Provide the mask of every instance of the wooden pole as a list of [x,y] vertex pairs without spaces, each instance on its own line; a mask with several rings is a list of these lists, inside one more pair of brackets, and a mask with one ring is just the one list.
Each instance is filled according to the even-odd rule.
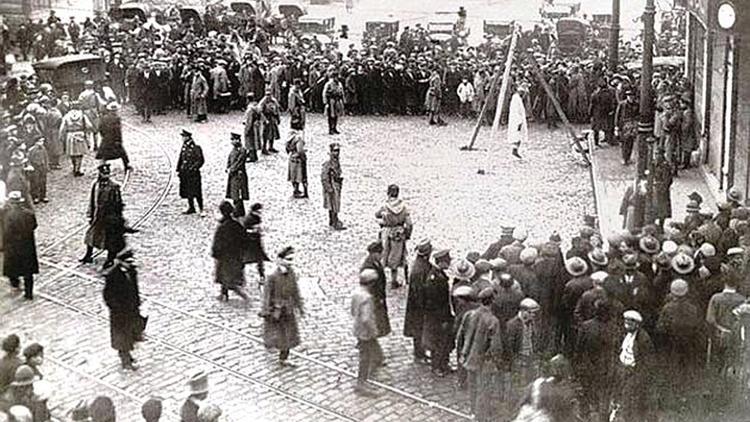
[[582,155],[585,161],[589,164],[589,160],[586,149],[581,143],[577,132],[568,119],[563,110],[555,94],[552,90],[532,54],[526,54],[527,57],[533,71],[536,75],[540,83],[544,89],[548,97],[549,101],[551,101],[558,115],[562,121],[572,139],[573,139],[577,149]]
[[500,93],[498,97],[496,112],[493,122],[490,139],[494,139],[499,128],[501,116],[502,116],[505,103],[505,99],[508,93],[511,69],[514,59],[518,36],[518,30],[514,25],[513,34],[511,41],[503,75]]
[[[482,107],[476,124],[474,128],[470,142],[467,146],[461,147],[461,150],[472,150],[480,129],[483,120],[487,111],[489,102],[493,96],[498,84],[501,80],[501,74],[498,72],[494,72],[490,89]],[[509,52],[509,59],[512,59],[512,52],[514,51],[517,34],[514,27],[514,30],[511,40],[511,44]],[[506,72],[509,72],[510,68],[506,62],[506,67],[503,73],[503,78]]]

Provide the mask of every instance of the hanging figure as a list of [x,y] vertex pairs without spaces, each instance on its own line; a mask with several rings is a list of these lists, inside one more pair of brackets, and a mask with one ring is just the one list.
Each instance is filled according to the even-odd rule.
[[522,158],[518,151],[521,144],[526,142],[528,138],[528,129],[527,125],[526,112],[522,98],[518,91],[516,86],[514,86],[509,108],[508,127],[508,141],[512,147],[512,155],[520,159]]

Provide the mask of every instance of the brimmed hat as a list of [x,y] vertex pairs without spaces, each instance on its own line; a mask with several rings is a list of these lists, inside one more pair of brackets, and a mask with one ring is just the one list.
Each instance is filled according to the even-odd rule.
[[208,378],[208,374],[202,370],[198,369],[193,371],[187,383],[190,391],[190,395],[194,395],[206,393],[209,391]]
[[21,365],[16,369],[13,380],[10,385],[13,386],[25,386],[33,384],[34,380],[34,374],[33,370],[30,366],[26,365]]
[[740,255],[744,254],[744,248],[740,247],[732,247],[727,250],[726,255],[728,257],[736,255]]
[[531,247],[527,247],[521,251],[519,257],[520,261],[524,264],[529,265],[533,264],[536,260],[538,256],[538,252],[536,248]]
[[141,409],[141,413],[144,419],[149,420],[157,420],[161,417],[162,413],[162,400],[155,398],[151,398],[142,405]]
[[378,240],[379,241],[374,241],[370,243],[367,247],[367,252],[370,253],[381,253],[383,250],[383,246],[382,242]]
[[472,263],[465,259],[457,259],[452,263],[449,272],[457,279],[461,279],[466,280],[471,279],[474,275],[476,271],[475,267]]
[[687,282],[682,279],[676,279],[671,283],[670,288],[670,293],[677,297],[681,297],[685,296],[688,292],[689,287]]
[[634,270],[638,268],[639,264],[638,260],[637,255],[633,254],[627,254],[623,256],[622,261],[625,269],[628,270]]
[[111,167],[110,165],[106,163],[101,163],[97,168],[100,175],[110,175],[111,173]]
[[21,191],[11,191],[8,195],[8,200],[14,202],[24,202],[24,198]]
[[584,274],[588,271],[588,265],[585,260],[579,257],[572,257],[566,262],[565,266],[568,273],[574,277],[578,277]]
[[643,321],[643,319],[641,315],[638,311],[632,310],[628,310],[623,313],[623,317],[625,320],[629,320],[639,322],[639,323]]
[[427,256],[431,253],[433,248],[431,243],[430,240],[425,238],[421,240],[415,249],[418,255],[421,256]]
[[735,185],[728,190],[726,195],[728,200],[735,202],[740,202],[743,200],[743,196],[739,189]]
[[494,297],[494,289],[490,287],[486,287],[478,294],[478,298],[480,301],[486,299]]
[[508,265],[506,260],[502,258],[495,258],[490,261],[490,263],[492,271],[501,271],[507,268]]
[[340,144],[335,142],[330,144],[329,145],[329,150],[332,151],[340,151]]
[[475,292],[473,288],[469,286],[465,285],[463,285],[455,288],[451,295],[454,297],[473,297],[475,296]]
[[679,245],[678,247],[677,243],[671,240],[665,240],[667,241],[663,242],[661,250],[665,253],[668,254],[673,254],[677,252]]
[[680,274],[685,275],[690,273],[694,270],[695,264],[693,259],[688,255],[683,253],[679,253],[672,258],[671,265],[674,271]]
[[713,244],[706,242],[702,244],[701,245],[697,252],[700,252],[703,256],[704,257],[712,257],[716,255],[716,250]]
[[601,267],[606,267],[608,264],[608,258],[605,252],[600,248],[595,248],[587,254],[588,257],[591,263]]
[[120,108],[119,104],[115,101],[112,101],[106,105],[106,110],[111,111],[118,111]]
[[514,232],[514,230],[515,228],[511,226],[502,226],[501,229],[501,235],[503,236],[512,237]]
[[436,251],[433,255],[433,259],[436,261],[441,260],[446,260],[444,259],[450,260],[450,250],[446,249]]
[[639,248],[644,252],[652,255],[658,253],[660,249],[660,245],[658,239],[652,236],[643,236],[639,241]]
[[236,140],[240,141],[242,139],[241,135],[237,133],[231,132],[230,134],[230,138],[232,141]]
[[361,271],[359,275],[359,283],[362,285],[368,285],[372,283],[378,279],[378,272],[374,269],[368,268]]
[[474,265],[477,274],[483,274],[489,272],[492,268],[490,261],[481,258],[475,262]]
[[528,236],[528,233],[526,229],[521,227],[515,227],[512,234],[514,240],[521,241],[521,242],[526,240]]
[[599,284],[604,282],[609,275],[607,272],[603,271],[597,271],[593,273],[589,276],[594,284]]
[[540,306],[534,299],[530,298],[524,298],[520,303],[520,308],[524,310],[533,310],[538,309],[541,307]]
[[192,137],[192,133],[184,129],[182,129],[180,135],[184,137]]

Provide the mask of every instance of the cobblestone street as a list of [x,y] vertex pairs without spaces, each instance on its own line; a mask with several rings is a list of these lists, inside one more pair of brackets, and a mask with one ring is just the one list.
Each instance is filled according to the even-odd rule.
[[[329,137],[321,115],[309,115],[306,138],[309,160],[310,200],[293,199],[291,186],[286,182],[287,158],[283,152],[248,165],[251,201],[264,203],[265,244],[270,257],[286,245],[295,246],[307,314],[299,321],[303,345],[291,354],[297,368],[278,367],[275,354],[263,348],[255,268],[247,270],[252,301],[247,304],[233,297],[227,304],[217,301],[210,247],[216,221],[213,214],[225,191],[230,131],[242,132],[241,114],[211,115],[207,124],[194,124],[178,113],[155,117],[153,124],[141,124],[128,107],[123,113],[125,143],[136,170],[125,181],[120,162],[113,163],[115,179],[125,183],[123,193],[128,221],[142,230],[128,239],[139,260],[144,313],[150,316],[146,342],[135,351],[140,370],[133,374],[120,371],[116,353],[110,349],[106,309],[101,298],[102,283],[93,266],[78,267],[77,259],[83,252],[84,217],[95,160],[87,157],[86,178],[73,179],[65,169],[51,176],[50,203],[36,210],[40,225],[37,237],[43,267],[36,301],[28,304],[2,290],[2,332],[18,332],[24,342],[41,341],[47,350],[49,379],[58,386],[51,403],[61,412],[92,391],[108,391],[124,420],[135,420],[141,402],[156,394],[165,399],[167,420],[172,420],[186,394],[185,377],[190,369],[200,365],[210,373],[211,398],[221,402],[227,420],[462,420],[468,413],[466,393],[456,389],[455,377],[433,378],[428,368],[412,363],[410,341],[402,336],[406,289],[389,290],[388,304],[394,333],[381,340],[389,364],[374,376],[382,395],[374,400],[360,397],[353,392],[357,368],[357,353],[347,306],[367,244],[376,239],[378,227],[373,215],[385,198],[387,184],[397,183],[411,211],[415,226],[409,252],[420,238],[429,237],[437,248],[451,248],[454,258],[473,250],[481,252],[499,236],[501,225],[527,225],[532,243],[544,240],[556,229],[566,241],[576,232],[584,214],[594,214],[594,202],[588,169],[571,160],[564,130],[551,132],[532,124],[529,144],[522,146],[523,161],[512,158],[502,140],[488,140],[489,128],[483,128],[477,143],[479,151],[461,152],[473,128],[473,121],[453,121],[445,128],[430,126],[419,117],[349,117],[340,122],[341,136]],[[179,130],[183,127],[193,132],[207,159],[203,171],[204,198],[209,212],[205,218],[180,215],[186,204],[178,196],[174,167],[180,146]],[[339,233],[328,229],[322,203],[319,170],[332,140],[340,141],[344,183],[341,218],[350,229]],[[282,150],[288,125],[287,116],[282,119],[282,138],[276,148]]]

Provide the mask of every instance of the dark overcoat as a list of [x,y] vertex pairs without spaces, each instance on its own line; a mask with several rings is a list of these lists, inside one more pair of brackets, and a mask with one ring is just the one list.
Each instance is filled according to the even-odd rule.
[[437,267],[433,267],[424,286],[424,324],[422,332],[422,343],[425,349],[432,351],[434,353],[445,348],[452,349],[453,339],[454,335],[453,328],[454,321],[451,311],[451,299],[449,287],[449,280],[446,274]]
[[179,192],[181,198],[193,198],[202,196],[202,183],[200,170],[204,163],[204,158],[201,147],[191,141],[183,144],[177,164],[177,171],[180,183]]
[[122,201],[120,186],[115,181],[107,180],[94,182],[91,189],[89,201],[88,215],[90,224],[85,236],[85,242],[87,246],[119,252],[125,246],[124,231],[125,221],[123,215],[124,205]]
[[261,223],[261,216],[255,212],[251,212],[243,219],[243,225],[247,233],[246,248],[244,256],[244,263],[257,263],[270,260],[264,249],[262,241],[262,236],[259,230],[259,226]]
[[431,272],[432,265],[429,261],[428,257],[417,257],[412,264],[409,276],[409,285],[404,323],[404,336],[421,339],[424,321],[424,292],[425,284]]
[[371,269],[375,270],[378,274],[378,278],[373,285],[372,292],[375,304],[374,309],[377,331],[377,336],[382,337],[390,334],[391,328],[386,299],[386,278],[383,266],[378,255],[369,254],[365,260],[360,270]]
[[16,203],[10,203],[2,216],[4,239],[4,251],[3,272],[6,277],[20,277],[38,273],[39,269],[34,232],[37,226],[37,222],[33,210]]
[[99,128],[99,132],[101,136],[101,145],[97,151],[96,158],[102,160],[110,160],[122,158],[125,154],[122,142],[121,120],[119,116],[114,113],[108,112],[102,115]]
[[243,146],[233,148],[229,155],[227,162],[228,178],[226,193],[226,198],[234,198],[236,197],[245,200],[249,199],[248,179],[245,166],[247,155],[247,151]]
[[296,312],[303,312],[303,303],[299,290],[297,274],[290,268],[278,268],[268,277],[264,291],[264,295],[261,313],[264,317],[263,332],[264,343],[266,347],[282,350],[288,350],[300,344],[299,332],[296,317]]
[[215,282],[221,284],[230,289],[244,286],[245,282],[244,269],[244,250],[243,246],[246,242],[247,237],[244,227],[237,221],[230,217],[223,217],[220,221],[215,233],[211,251],[212,256],[215,260]]
[[119,264],[111,267],[105,275],[105,286],[103,291],[104,301],[110,312],[110,325],[111,345],[113,349],[124,352],[132,350],[135,343],[141,340],[145,325],[145,321],[140,312],[140,298],[136,270],[132,267]]

